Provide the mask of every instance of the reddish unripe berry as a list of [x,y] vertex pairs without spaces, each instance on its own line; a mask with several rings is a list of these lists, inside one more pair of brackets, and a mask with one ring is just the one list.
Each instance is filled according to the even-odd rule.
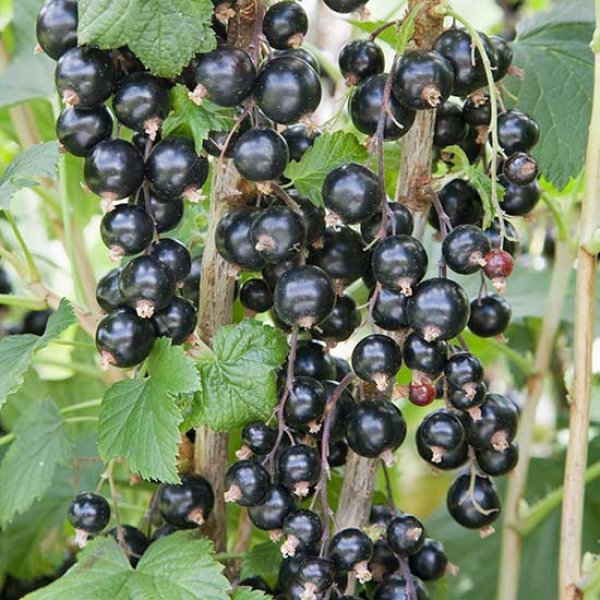
[[493,249],[483,257],[486,263],[483,269],[484,273],[492,282],[495,289],[500,293],[504,292],[506,285],[506,280],[511,274],[514,268],[514,259],[507,251],[499,249]]
[[432,403],[436,397],[436,390],[434,385],[427,382],[421,382],[417,384],[410,384],[409,389],[409,394],[408,394],[410,402],[417,406],[426,406]]

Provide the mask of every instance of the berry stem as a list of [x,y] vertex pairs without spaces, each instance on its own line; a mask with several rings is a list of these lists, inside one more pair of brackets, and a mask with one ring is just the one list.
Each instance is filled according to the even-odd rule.
[[13,306],[18,306],[30,310],[42,310],[46,308],[46,303],[41,300],[34,297],[21,296],[17,296],[10,294],[0,294],[0,305]]
[[414,584],[407,557],[397,555],[400,565],[402,573],[405,579],[406,585],[406,596],[407,600],[417,600],[417,594],[415,589]]
[[37,283],[41,281],[41,276],[31,253],[18,227],[11,211],[7,209],[4,210],[4,215],[11,228],[16,239],[24,255],[28,271],[28,280],[33,283]]
[[388,504],[394,513],[398,512],[397,506],[394,498],[393,489],[389,472],[387,465],[381,460],[381,465],[384,476],[386,488]]

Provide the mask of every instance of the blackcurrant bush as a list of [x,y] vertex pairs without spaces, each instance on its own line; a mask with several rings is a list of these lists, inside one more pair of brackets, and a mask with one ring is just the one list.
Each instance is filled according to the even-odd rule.
[[382,288],[377,297],[374,304],[372,313],[373,321],[377,326],[387,331],[399,331],[408,327],[408,320],[406,310],[408,299],[402,292],[398,292]]
[[124,549],[127,556],[132,567],[136,566],[150,543],[148,539],[144,533],[135,527],[128,525],[121,525],[110,530],[107,534],[120,544],[121,537],[124,543]]
[[110,250],[110,259],[117,260],[124,256],[136,254],[142,252],[152,241],[154,234],[154,223],[150,215],[143,209],[130,204],[120,204],[103,216],[100,226],[100,231],[103,242]]
[[84,176],[85,182],[89,189],[109,202],[115,201],[131,195],[142,186],[144,175],[144,164],[141,156],[132,144],[124,140],[114,139],[99,142],[85,159],[84,168]]
[[259,213],[253,223],[251,230],[251,236],[257,250],[265,263],[278,263],[290,258],[295,254],[299,253],[306,238],[306,231],[304,221],[299,213],[285,206],[273,206]]
[[406,366],[414,372],[418,373],[417,380],[421,374],[430,378],[434,378],[442,372],[446,364],[448,352],[446,342],[440,341],[428,342],[415,333],[411,333],[405,340],[403,345],[402,352]]
[[[385,578],[376,590],[372,600],[399,600],[411,597],[405,577],[397,574],[392,574]],[[415,595],[411,596],[417,600],[429,600],[430,596],[424,584],[416,577],[412,576],[412,587],[415,591]]]
[[487,392],[486,384],[482,383],[470,383],[460,388],[448,385],[447,398],[449,404],[458,410],[467,411],[480,406],[485,400]]
[[111,513],[109,504],[105,498],[95,493],[85,492],[77,495],[70,505],[68,511],[68,518],[70,523],[77,533],[77,540],[82,546],[90,535],[96,535],[102,531],[109,523]]
[[491,249],[491,245],[489,239],[479,227],[472,225],[459,225],[447,234],[442,243],[442,255],[446,263],[450,269],[457,273],[465,275],[472,274],[478,271],[485,263],[484,257]]
[[483,365],[477,357],[467,352],[459,352],[450,357],[447,362],[444,371],[444,375],[448,384],[457,388],[467,389],[468,386],[479,383],[483,381],[484,371]]
[[492,448],[496,450],[505,449],[513,440],[516,434],[518,425],[518,411],[511,399],[499,394],[488,394],[484,402],[475,412],[471,411],[466,417],[466,430],[468,443],[477,450]]
[[283,556],[285,557],[294,555],[298,549],[310,551],[321,541],[323,530],[323,525],[320,516],[311,510],[302,509],[290,512],[284,520],[283,527],[283,531],[286,536],[286,540],[281,549]]
[[236,502],[243,506],[253,506],[261,503],[265,498],[270,488],[270,477],[268,472],[260,463],[249,460],[242,460],[233,464],[226,473],[226,491],[224,497],[226,502]]
[[124,305],[125,302],[120,291],[119,281],[121,270],[120,268],[115,268],[110,271],[103,277],[99,280],[96,289],[96,299],[98,304],[104,311],[109,312],[119,307]]
[[538,165],[535,159],[531,156],[523,152],[518,152],[508,157],[504,162],[503,167],[503,174],[508,183],[524,186],[532,183],[537,177],[539,173]]
[[540,188],[538,182],[535,180],[528,184],[522,185],[518,185],[506,181],[502,178],[500,182],[504,188],[504,195],[501,202],[501,206],[505,213],[512,216],[520,216],[528,214],[536,205],[540,198]]
[[316,592],[324,592],[332,586],[334,582],[335,572],[335,567],[332,561],[324,558],[314,557],[309,557],[304,560],[299,569],[297,577],[299,582],[303,585],[306,596],[312,594],[312,598]]
[[301,340],[298,344],[294,369],[294,376],[306,376],[311,377],[320,381],[331,380],[336,377],[336,367],[331,357],[327,352],[327,346],[322,342],[314,340]]
[[107,364],[122,368],[132,367],[144,361],[149,355],[154,343],[155,337],[154,329],[150,321],[139,318],[135,311],[129,308],[124,307],[113,310],[99,323],[96,333],[96,346],[102,357],[102,361]]
[[62,110],[56,124],[56,137],[64,149],[75,156],[84,157],[90,153],[96,144],[111,137],[113,126],[113,120],[106,106],[101,105],[97,107],[86,110],[68,106]]
[[192,259],[190,274],[184,280],[180,291],[182,296],[193,304],[196,309],[198,309],[199,303],[200,285],[202,266],[202,256],[198,256]]
[[282,175],[289,161],[289,152],[284,138],[279,133],[272,129],[262,128],[255,128],[242,135],[235,147],[233,156],[236,168],[243,177],[251,181],[262,182],[276,179]]
[[386,540],[391,549],[397,554],[403,556],[407,556],[418,552],[423,546],[425,539],[425,530],[423,524],[414,516],[410,514],[403,514],[393,518],[386,528]]
[[198,85],[193,94],[199,101],[204,97],[221,106],[232,107],[240,105],[251,93],[256,79],[256,69],[250,56],[240,49],[227,46],[219,48],[202,56],[197,63],[195,74],[195,80]]
[[468,97],[464,104],[462,111],[464,119],[469,125],[476,127],[484,127],[488,128],[490,126],[492,113],[491,108],[490,96],[486,95],[482,96]]
[[396,376],[402,363],[402,354],[398,345],[391,337],[380,334],[374,334],[365,337],[356,345],[353,351],[351,360],[353,369],[357,376],[364,381],[374,383],[380,391],[386,390],[390,382]]
[[468,325],[471,332],[480,337],[492,337],[500,335],[505,331],[511,321],[512,311],[510,304],[502,297],[496,294],[492,294],[481,298],[476,298],[471,301],[471,310]]
[[290,394],[285,403],[283,412],[285,421],[289,426],[297,430],[308,430],[312,433],[317,433],[321,427],[321,421],[324,412],[326,399],[325,389],[320,382],[312,378],[302,376],[300,377],[295,377],[292,383]]
[[[440,203],[444,211],[449,218],[452,227],[465,224],[479,224],[483,216],[483,211],[481,199],[476,189],[467,182],[457,179],[450,182],[443,187],[438,194]],[[429,221],[432,226],[439,230],[440,226],[438,216],[436,211],[430,211]]]
[[333,310],[327,318],[318,325],[313,328],[313,336],[319,339],[323,339],[331,343],[341,342],[347,340],[359,326],[361,321],[361,316],[355,301],[351,297],[346,295],[338,296]]
[[467,133],[467,129],[461,109],[455,104],[451,102],[447,102],[437,108],[433,142],[435,147],[442,149],[448,146],[460,144],[465,138]]
[[243,450],[244,446],[250,453],[260,456],[264,456],[270,453],[275,446],[277,437],[277,431],[264,423],[256,421],[244,425],[241,436],[243,445],[242,450],[238,453],[240,458],[249,458]]
[[448,565],[448,559],[444,547],[440,542],[428,537],[419,551],[409,557],[409,564],[411,572],[417,577],[424,581],[431,581],[439,579],[445,575]]
[[253,278],[246,281],[240,288],[240,303],[248,310],[255,313],[262,313],[271,309],[273,305],[273,295],[271,290],[264,279],[257,278]]
[[156,231],[161,233],[172,230],[181,222],[184,211],[184,204],[182,198],[178,197],[164,197],[147,190],[147,196],[144,204],[147,208],[148,212],[154,220]]
[[362,80],[372,75],[383,73],[385,66],[385,58],[382,48],[372,40],[367,39],[365,40],[352,40],[346,43],[341,49],[338,58],[338,64],[348,86],[352,86],[357,84]]
[[185,299],[180,297],[174,297],[170,303],[164,308],[156,312],[152,318],[157,337],[165,336],[170,338],[173,345],[180,345],[187,341],[194,332],[197,322],[197,313],[196,309],[192,303]]
[[305,497],[310,492],[310,487],[316,484],[319,478],[321,471],[320,457],[315,449],[309,446],[302,444],[297,444],[284,449],[277,458],[276,475],[278,483],[289,489],[296,495],[300,497]]
[[263,32],[269,44],[272,48],[281,50],[289,48],[297,47],[301,45],[308,30],[308,17],[301,5],[293,1],[288,0],[284,0],[271,5],[264,15],[263,26]]
[[480,450],[476,452],[477,463],[481,470],[488,475],[493,476],[502,476],[512,471],[517,465],[519,457],[519,449],[517,444],[514,440],[508,446],[501,450],[489,449]]
[[443,463],[447,451],[451,456],[461,449],[466,453],[465,442],[466,436],[463,424],[455,414],[446,410],[439,410],[427,415],[421,423],[417,431],[417,445],[419,452],[424,459],[435,465]]
[[164,264],[171,272],[177,283],[181,283],[189,275],[191,268],[191,256],[189,251],[185,245],[176,239],[168,238],[163,238],[152,243],[150,249],[150,254],[156,259]]
[[203,525],[212,513],[215,499],[211,485],[205,478],[199,475],[185,474],[181,476],[181,484],[161,484],[158,493],[158,507],[161,515],[167,523],[179,529],[192,528]]
[[492,480],[476,475],[472,486],[470,475],[466,474],[458,477],[451,486],[447,495],[447,508],[454,520],[464,527],[471,529],[480,529],[489,527],[499,516],[501,509],[500,501]]
[[307,198],[300,195],[294,190],[288,190],[288,193],[296,204],[299,212],[303,219],[306,231],[306,244],[311,245],[321,238],[325,230],[326,225],[325,220],[325,210],[321,207],[314,204]]
[[499,115],[497,124],[498,130],[498,140],[500,145],[507,155],[511,155],[517,152],[527,152],[539,141],[539,125],[532,117],[521,111],[514,109]]
[[78,23],[77,0],[46,0],[37,16],[36,23],[36,35],[39,46],[50,58],[57,60],[67,51],[77,45],[77,27]]
[[427,341],[448,340],[460,334],[467,324],[469,316],[469,301],[466,293],[460,285],[451,280],[440,278],[432,278],[419,284],[407,304],[407,313],[409,324],[417,333]]
[[496,57],[495,69],[493,73],[493,79],[497,82],[504,78],[508,72],[512,62],[513,56],[513,51],[508,44],[507,40],[500,36],[489,36],[489,40]]
[[290,160],[295,161],[300,161],[303,156],[306,152],[313,144],[315,140],[322,133],[302,123],[298,123],[290,126],[280,132],[288,145]]
[[[414,224],[412,214],[408,208],[401,204],[394,202],[387,202],[388,214],[387,225],[385,233],[387,237],[394,235],[412,235]],[[361,223],[360,230],[365,243],[370,244],[380,235],[382,223],[382,216],[381,212],[377,212]]]
[[325,4],[332,10],[339,13],[350,13],[354,11],[358,10],[366,4],[368,0],[324,0]]
[[501,249],[507,252],[514,257],[519,253],[519,236],[515,228],[508,220],[504,220],[504,226],[505,234],[502,239],[501,232],[500,221],[496,218],[492,223],[489,228],[484,230],[484,232],[489,239],[493,249]]

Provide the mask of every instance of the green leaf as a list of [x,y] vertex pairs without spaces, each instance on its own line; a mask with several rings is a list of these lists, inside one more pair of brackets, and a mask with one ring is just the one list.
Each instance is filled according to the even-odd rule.
[[37,178],[43,177],[54,178],[56,167],[59,157],[57,142],[46,142],[31,147],[16,157],[8,166],[0,179],[0,207],[7,209],[10,205],[10,201],[15,192],[23,188],[39,185]]
[[23,378],[36,351],[46,346],[50,340],[58,336],[68,327],[77,322],[71,305],[67,299],[63,298],[60,303],[58,310],[53,313],[48,321],[47,327],[43,336],[28,334],[9,336],[0,341],[0,408],[8,396],[18,390],[23,383]]
[[235,114],[233,109],[223,108],[207,100],[198,105],[190,99],[188,89],[184,85],[178,84],[171,90],[172,110],[163,124],[162,132],[165,137],[173,133],[181,134],[194,139],[197,154],[202,151],[202,144],[207,138],[210,131],[229,131],[235,123]]
[[57,466],[68,462],[72,455],[72,444],[64,428],[62,416],[55,404],[50,400],[41,400],[30,407],[28,411],[21,416],[14,429],[15,440],[10,447],[0,466],[0,526],[3,526],[11,520],[15,514],[22,513],[32,505],[35,500],[41,498],[50,486]]
[[198,395],[204,421],[215,431],[225,431],[244,424],[249,421],[268,417],[276,403],[276,370],[285,360],[288,350],[285,335],[277,329],[252,320],[245,320],[238,324],[221,328],[216,336],[212,354],[199,357],[198,367],[201,377],[201,390]]
[[321,195],[323,182],[330,171],[341,165],[354,162],[363,164],[367,159],[368,153],[365,147],[361,145],[355,135],[339,131],[332,134],[325,133],[317,137],[312,147],[305,153],[300,162],[290,162],[285,172],[285,177],[291,180],[291,184],[297,189],[299,193],[309,198],[315,205],[324,206]]
[[524,70],[524,80],[509,77],[506,81],[509,92],[517,97],[516,107],[529,113],[539,122],[541,134],[540,142],[533,150],[544,176],[560,189],[564,188],[570,180],[578,175],[584,162],[591,111],[593,76],[593,54],[589,46],[594,30],[593,2],[586,0],[578,0],[574,2],[563,2],[553,6],[552,10],[525,21],[519,26],[517,39],[513,46],[514,50],[513,64]]
[[[381,26],[385,25],[388,21],[380,20],[373,20],[363,21],[356,19],[350,19],[349,21],[352,25],[354,27],[366,33],[371,33]],[[397,40],[397,28],[393,27],[389,27],[382,32],[377,38],[378,41],[387,43],[390,47],[395,48]]]
[[250,588],[241,586],[243,587],[237,587],[233,594],[232,600],[267,600],[272,597],[259,590],[254,590]]
[[242,562],[240,577],[242,579],[255,576],[260,576],[273,583],[276,580],[282,558],[279,544],[270,541],[258,544],[252,547]]
[[176,461],[177,446],[179,439],[179,425],[182,420],[181,412],[176,401],[176,396],[199,389],[198,375],[191,360],[180,347],[171,347],[169,338],[159,338],[147,362],[148,377],[118,382],[108,389],[103,399],[98,430],[98,448],[103,459],[125,456],[131,469],[145,478],[171,482],[179,482]]
[[149,547],[134,571],[130,566],[123,552],[112,537],[102,537],[91,541],[79,555],[77,564],[53,584],[26,596],[26,600],[105,600],[109,598],[116,600],[128,600],[134,598],[168,598],[172,600],[225,600],[229,598],[230,583],[222,574],[222,566],[214,558],[211,542],[205,539],[194,539],[194,534],[187,532],[177,532],[158,540]]
[[214,33],[211,29],[213,6],[211,0],[171,0],[167,2],[160,0],[130,0],[126,2],[111,0],[80,0],[78,5],[79,15],[79,43],[93,44],[103,48],[115,48],[127,45],[149,70],[158,76],[171,78],[179,74],[197,53],[207,52],[215,48],[216,44]]

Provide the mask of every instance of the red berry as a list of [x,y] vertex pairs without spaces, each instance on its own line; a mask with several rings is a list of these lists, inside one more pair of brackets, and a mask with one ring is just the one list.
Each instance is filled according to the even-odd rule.
[[507,251],[499,249],[493,249],[484,256],[485,264],[483,270],[485,274],[492,282],[495,288],[499,292],[503,292],[506,284],[506,280],[511,274],[514,268],[514,259]]
[[417,406],[426,406],[432,403],[436,397],[436,390],[434,385],[430,383],[423,382],[416,384],[410,384],[409,389],[409,398],[410,402]]

